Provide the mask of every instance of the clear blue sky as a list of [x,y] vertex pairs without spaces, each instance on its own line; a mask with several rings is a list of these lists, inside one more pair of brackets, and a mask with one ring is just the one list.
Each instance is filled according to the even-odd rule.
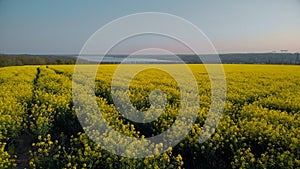
[[97,30],[102,26],[111,21],[119,17],[130,14],[140,12],[164,12],[183,17],[199,27],[211,39],[219,53],[238,52],[269,52],[275,50],[286,49],[292,52],[300,51],[300,0],[249,0],[247,1],[235,0],[218,1],[214,0],[201,1],[165,0],[139,1],[119,1],[113,0],[109,1],[71,0],[51,0],[47,1],[37,0],[0,0],[0,53],[60,54],[73,53],[78,53],[87,39]]

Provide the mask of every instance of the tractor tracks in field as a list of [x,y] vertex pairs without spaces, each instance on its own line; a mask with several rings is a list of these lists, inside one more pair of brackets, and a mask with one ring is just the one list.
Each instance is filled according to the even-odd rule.
[[32,97],[30,101],[28,101],[27,106],[27,112],[24,116],[24,122],[25,124],[24,129],[21,133],[19,137],[15,139],[14,146],[15,144],[15,154],[17,157],[16,161],[17,165],[16,169],[23,168],[28,168],[30,157],[29,151],[33,149],[32,144],[34,140],[33,135],[30,129],[30,124],[35,122],[34,121],[31,116],[32,114],[32,107],[36,102],[36,97],[35,93],[38,88],[38,82],[40,75],[41,71],[40,67],[37,67],[37,70],[36,75],[33,81]]

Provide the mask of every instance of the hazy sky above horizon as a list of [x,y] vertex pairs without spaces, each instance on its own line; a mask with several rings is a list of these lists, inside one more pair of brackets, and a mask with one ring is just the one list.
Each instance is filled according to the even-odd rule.
[[[100,1],[66,0],[61,1],[55,0],[48,1],[30,0],[23,1],[11,0],[0,0],[0,53],[18,53],[41,54],[74,54],[79,53],[85,42],[93,33],[106,24],[120,17],[131,14],[141,12],[161,12],[173,14],[183,18],[191,22],[202,30],[208,37],[214,45],[219,53],[246,52],[266,52],[277,51],[284,49],[294,52],[300,52],[300,0],[252,0],[246,1],[232,0],[224,1],[208,0],[204,1],[200,0],[196,1],[168,0],[160,1],[156,0],[150,1],[118,1],[114,0],[104,2]],[[136,42],[132,42],[126,47],[130,48],[143,42],[143,40],[136,40]],[[163,46],[171,42],[158,40],[153,42]],[[125,48],[121,48],[115,52],[124,53],[131,51]],[[178,53],[185,53],[179,50]],[[176,44],[173,47],[177,49]]]

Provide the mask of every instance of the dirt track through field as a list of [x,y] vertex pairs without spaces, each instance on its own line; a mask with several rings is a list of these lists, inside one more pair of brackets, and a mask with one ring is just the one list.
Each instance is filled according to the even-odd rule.
[[15,150],[15,152],[17,156],[16,163],[17,161],[17,169],[29,168],[28,167],[30,156],[29,152],[32,148],[33,138],[30,129],[30,123],[34,120],[30,118],[32,113],[31,110],[31,106],[34,104],[35,100],[35,92],[37,88],[37,85],[40,74],[40,68],[37,68],[37,72],[35,78],[33,82],[33,87],[32,94],[33,92],[32,98],[30,103],[26,103],[28,104],[27,108],[27,112],[25,121],[27,126],[26,126],[24,131],[22,131],[22,133],[16,140],[14,144]]

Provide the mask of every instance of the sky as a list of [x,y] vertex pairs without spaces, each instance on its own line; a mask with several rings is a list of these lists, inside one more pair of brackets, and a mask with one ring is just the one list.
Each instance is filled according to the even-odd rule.
[[[106,24],[120,17],[135,13],[146,12],[160,12],[172,14],[183,18],[194,24],[206,34],[219,53],[262,52],[267,52],[278,51],[282,49],[289,50],[289,52],[300,52],[300,0],[250,0],[246,1],[234,0],[221,1],[211,0],[197,0],[191,1],[173,0],[131,1],[127,0],[121,1],[113,0],[109,1],[83,0],[51,0],[47,1],[35,0],[0,0],[0,53],[21,54],[19,53],[34,54],[75,54],[79,53],[85,43],[93,33]],[[146,39],[138,38],[118,48],[115,53],[125,53],[130,52],[136,46],[142,44],[146,44],[150,42],[162,47],[169,45],[178,50],[177,53],[185,53],[185,51],[170,40],[159,40],[159,38]]]

